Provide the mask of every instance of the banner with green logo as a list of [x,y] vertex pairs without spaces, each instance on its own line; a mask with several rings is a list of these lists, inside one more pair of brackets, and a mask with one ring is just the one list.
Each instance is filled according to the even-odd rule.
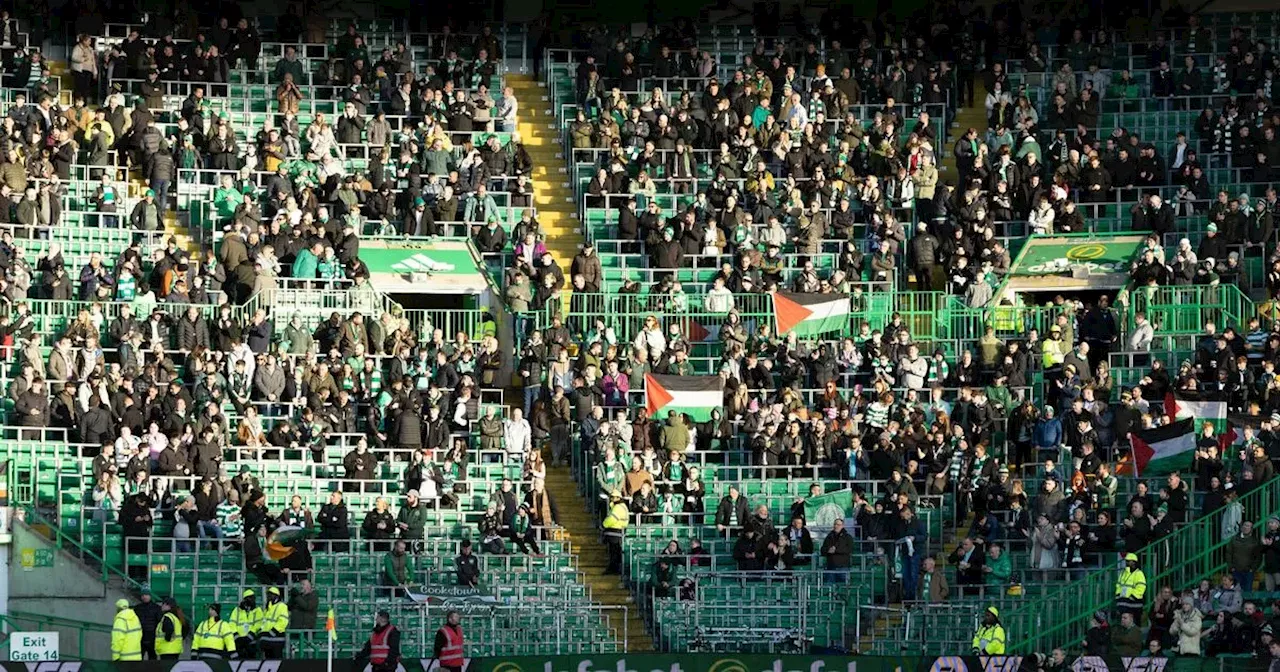
[[442,239],[428,242],[369,241],[361,244],[359,257],[369,268],[372,283],[380,290],[389,293],[479,294],[487,287],[476,255],[467,240]]
[[1063,236],[1033,237],[1025,241],[1021,253],[1011,266],[1010,274],[1016,276],[1035,276],[1068,274],[1080,269],[1086,270],[1089,275],[1102,275],[1116,273],[1128,273],[1130,265],[1138,256],[1146,239],[1140,235],[1117,235],[1113,236]]
[[833,492],[806,498],[804,502],[806,525],[813,531],[825,532],[832,528],[836,520],[844,520],[848,527],[854,515],[853,504],[853,491],[849,489],[844,489]]

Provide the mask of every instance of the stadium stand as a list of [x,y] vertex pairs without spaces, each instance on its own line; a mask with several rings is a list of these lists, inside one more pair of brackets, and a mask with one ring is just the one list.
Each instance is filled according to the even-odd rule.
[[[640,31],[595,23],[421,30],[404,20],[205,17],[187,22],[103,23],[57,47],[66,59],[47,61],[27,37],[32,17],[0,22],[5,84],[0,101],[0,347],[6,391],[0,430],[11,498],[29,524],[115,585],[171,600],[189,619],[280,587],[291,610],[286,656],[323,656],[322,614],[364,624],[377,604],[405,632],[404,655],[430,659],[443,612],[461,609],[471,656],[668,652],[1073,653],[1136,655],[1151,643],[1183,654],[1280,656],[1264,626],[1280,616],[1279,393],[1277,114],[1272,105],[1277,12],[1118,16],[1122,7],[1054,17],[1043,6],[940,4],[909,20],[851,21],[834,8],[811,26],[663,25]],[[364,633],[345,627],[335,647],[347,658],[360,649]],[[1000,651],[990,647],[991,618],[1002,626]]]

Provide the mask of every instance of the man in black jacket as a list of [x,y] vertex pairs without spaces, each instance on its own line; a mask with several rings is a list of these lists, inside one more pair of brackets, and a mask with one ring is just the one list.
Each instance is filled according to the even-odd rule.
[[158,657],[155,650],[156,630],[162,615],[160,605],[154,601],[150,589],[144,586],[141,591],[140,602],[132,608],[138,618],[142,633],[141,651],[145,660],[158,660]]
[[149,188],[155,193],[155,200],[162,217],[166,210],[169,188],[176,176],[176,166],[172,156],[167,152],[162,151],[153,155],[150,160]]
[[928,224],[921,221],[918,225],[919,232],[912,240],[910,245],[911,265],[916,277],[916,284],[918,291],[934,291],[938,288],[934,280],[939,242],[928,230]]
[[853,550],[853,537],[845,530],[843,519],[838,518],[834,521],[832,530],[825,538],[821,548],[821,553],[826,559],[827,581],[834,583],[843,583],[847,580],[847,576],[851,561],[851,557]]
[[322,506],[316,520],[320,528],[319,539],[330,541],[329,550],[333,552],[343,553],[347,551],[349,546],[346,540],[350,539],[349,518],[348,511],[343,500],[342,492],[335,491],[330,493],[329,501]]
[[255,532],[251,532],[246,528],[245,540],[243,546],[244,559],[246,571],[253,574],[261,583],[268,585],[279,585],[284,583],[284,574],[279,565],[268,561],[263,550],[268,538],[267,526],[259,525]]
[[1169,205],[1164,203],[1161,197],[1155,194],[1149,194],[1145,202],[1133,207],[1131,220],[1133,231],[1150,230],[1162,238],[1167,233],[1173,230],[1174,220],[1173,212]]
[[[148,552],[149,540],[154,522],[152,511],[153,501],[144,493],[138,493],[127,498],[120,510],[118,521],[122,528],[126,554],[144,554]],[[147,569],[146,565],[130,564],[129,569],[130,578],[137,580],[145,580]]]
[[80,436],[85,444],[100,445],[114,438],[113,426],[115,423],[110,413],[103,407],[100,399],[96,396],[91,398],[89,408],[81,417],[79,423]]
[[729,489],[729,494],[723,497],[719,504],[715,516],[715,522],[717,529],[720,533],[728,532],[732,535],[736,535],[738,531],[748,519],[748,506],[746,500],[740,496],[737,486],[731,485]]

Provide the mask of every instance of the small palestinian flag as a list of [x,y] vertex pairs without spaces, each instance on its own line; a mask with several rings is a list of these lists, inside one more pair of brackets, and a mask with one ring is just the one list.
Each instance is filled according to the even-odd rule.
[[718,323],[714,324],[705,324],[697,319],[690,317],[683,317],[674,321],[681,326],[681,332],[691,343],[698,342],[714,341],[719,339],[720,327]]
[[1214,423],[1215,430],[1221,432],[1226,429],[1227,411],[1227,403],[1223,401],[1216,401],[1200,400],[1176,396],[1173,392],[1168,392],[1165,397],[1164,404],[1164,413],[1170,420],[1192,418],[1197,426],[1201,425],[1206,421]]
[[1130,438],[1136,475],[1140,477],[1163,475],[1176,471],[1185,471],[1191,468],[1197,443],[1193,419],[1186,418],[1156,428],[1136,431],[1130,434]]
[[309,536],[308,531],[296,526],[286,525],[281,525],[268,536],[265,551],[267,556],[272,560],[277,562],[291,555],[298,544],[305,543],[305,539]]
[[659,417],[659,413],[665,416],[666,412],[673,410],[688,415],[694,420],[700,422],[710,419],[713,410],[721,409],[723,405],[723,379],[719,376],[680,376],[645,374],[645,389],[646,409],[650,417]]
[[851,310],[850,298],[846,295],[824,294],[799,294],[778,291],[772,295],[777,335],[782,336],[793,332],[800,338],[848,329]]

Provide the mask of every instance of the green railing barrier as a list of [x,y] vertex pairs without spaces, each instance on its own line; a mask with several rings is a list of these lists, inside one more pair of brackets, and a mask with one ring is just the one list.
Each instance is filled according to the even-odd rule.
[[[848,334],[830,334],[831,339],[856,334],[860,323],[865,320],[874,329],[883,329],[895,312],[900,314],[914,341],[929,349],[940,348],[949,355],[975,348],[988,327],[994,328],[997,339],[1022,339],[1034,328],[1044,337],[1060,315],[1067,314],[1078,330],[1078,317],[1074,305],[1024,305],[996,304],[977,308],[969,306],[959,297],[942,292],[894,292],[875,289],[852,295],[853,311]],[[525,315],[543,329],[558,315],[579,339],[592,330],[598,317],[615,330],[620,341],[630,341],[649,315],[658,317],[664,328],[677,323],[696,347],[704,336],[706,345],[718,345],[717,331],[728,315],[705,310],[705,291],[687,292],[677,301],[666,295],[601,293],[577,295],[567,290],[549,302],[545,310]],[[1128,288],[1112,306],[1123,347],[1135,325],[1136,314],[1142,311],[1155,326],[1157,342],[1193,340],[1203,333],[1205,323],[1213,320],[1220,330],[1228,325],[1244,332],[1251,317],[1260,315],[1258,306],[1235,285]],[[733,306],[751,333],[762,320],[771,325],[774,311],[768,294],[734,294]],[[718,356],[719,349],[703,354],[696,351],[692,355]]]
[[39,513],[29,510],[27,514],[27,524],[45,526],[52,532],[51,540],[61,549],[75,556],[89,568],[95,568],[99,571],[104,584],[108,584],[113,576],[118,578],[128,590],[140,590],[144,587],[142,583],[130,577],[123,568],[114,565],[106,559],[104,549],[92,549],[82,541],[69,535],[54,522],[44,518]]
[[[717,328],[726,321],[729,313],[707,311],[704,302],[708,293],[686,291],[679,300],[660,294],[576,293],[566,291],[549,302],[544,311],[535,314],[540,328],[549,325],[553,317],[559,316],[567,323],[572,323],[585,332],[591,329],[597,317],[603,318],[607,326],[615,328],[620,338],[635,333],[646,317],[653,315],[665,322],[686,319],[698,322],[699,326]],[[897,292],[876,290],[851,294],[852,309],[851,320],[855,326],[866,320],[874,330],[881,330],[895,312],[900,313],[914,340],[927,342],[954,338],[948,316],[951,297],[944,292]],[[732,305],[744,322],[773,319],[772,298],[768,293],[733,294]],[[831,339],[856,334],[856,326],[851,334],[832,333]]]
[[[1001,619],[1009,634],[1009,651],[1015,653],[1047,652],[1056,647],[1079,648],[1093,614],[1100,610],[1109,610],[1114,602],[1114,589],[1119,567],[1113,566],[1096,571],[1045,596],[1001,611]],[[1168,585],[1179,591],[1206,578],[1212,579],[1226,569],[1225,548],[1229,540],[1220,538],[1220,514],[1212,513],[1183,526],[1172,534],[1148,546],[1138,553],[1147,581],[1147,599],[1151,600],[1161,587]],[[1280,478],[1275,478],[1240,498],[1247,520],[1263,520],[1280,512]]]
[[1252,300],[1233,284],[1224,285],[1194,286],[1136,287],[1131,290],[1125,317],[1125,329],[1133,329],[1137,312],[1144,312],[1148,321],[1155,325],[1157,333],[1166,335],[1183,334],[1203,334],[1206,321],[1213,321],[1221,329],[1226,326],[1234,326],[1239,331],[1247,329],[1248,320],[1259,313]]
[[[19,632],[40,632],[56,629],[64,632],[75,631],[74,649],[65,638],[59,637],[60,657],[66,659],[84,659],[88,651],[86,644],[87,637],[95,633],[106,637],[108,644],[113,628],[108,625],[15,610],[11,610],[6,614],[0,614],[0,625],[6,633]],[[4,638],[0,638],[0,644],[7,642],[7,633]]]
[[960,297],[950,296],[947,313],[951,323],[952,337],[973,346],[984,336],[987,327],[994,328],[996,336],[1002,340],[1012,338],[1023,339],[1031,329],[1036,329],[1042,338],[1047,335],[1050,327],[1055,323],[1058,316],[1065,313],[1069,315],[1073,313],[1073,309],[1061,306],[1015,305],[990,305],[979,308],[970,307],[963,302]]

